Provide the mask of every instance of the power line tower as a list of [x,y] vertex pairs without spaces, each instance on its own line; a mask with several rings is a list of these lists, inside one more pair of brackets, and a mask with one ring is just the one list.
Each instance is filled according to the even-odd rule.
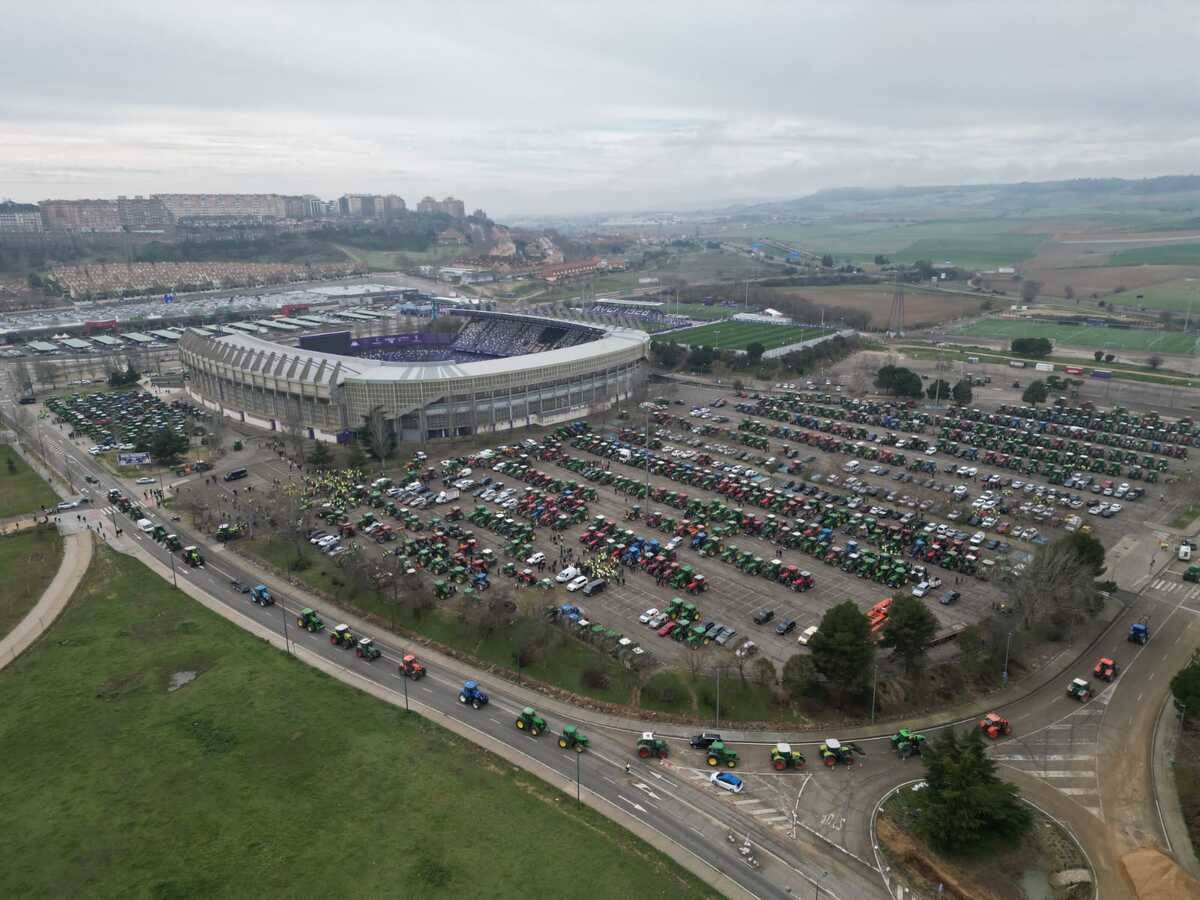
[[903,283],[897,274],[895,280],[889,322],[889,331],[902,335],[904,327],[904,300],[905,296]]

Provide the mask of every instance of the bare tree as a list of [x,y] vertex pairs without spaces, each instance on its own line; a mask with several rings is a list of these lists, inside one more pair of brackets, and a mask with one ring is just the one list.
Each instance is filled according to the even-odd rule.
[[228,430],[228,422],[219,409],[210,413],[211,417],[207,425],[207,433],[208,445],[214,457],[219,457],[222,453]]
[[38,361],[33,364],[37,382],[42,386],[49,386],[52,388],[56,386],[59,374],[57,366],[47,361]]
[[10,378],[13,381],[19,395],[25,395],[33,390],[33,378],[28,365],[25,361],[19,359],[10,370]]
[[1152,353],[1147,359],[1146,362],[1149,367],[1155,370],[1162,366],[1164,360],[1162,356],[1156,353]]
[[381,406],[375,406],[368,415],[364,416],[369,447],[379,461],[381,473],[384,468],[386,460],[392,453],[392,440],[384,410]]
[[1061,542],[1040,546],[1024,571],[1011,585],[1010,595],[1024,628],[1030,629],[1046,621],[1056,613],[1065,613],[1069,621],[1078,613],[1087,609],[1094,600],[1095,592],[1094,574],[1071,547]]
[[290,447],[294,456],[298,460],[303,460],[306,435],[300,398],[287,395],[284,400],[284,414],[283,423],[285,432],[288,436]]

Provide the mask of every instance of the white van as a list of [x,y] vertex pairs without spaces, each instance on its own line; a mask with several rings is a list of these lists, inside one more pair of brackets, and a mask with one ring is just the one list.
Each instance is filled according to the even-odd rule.
[[136,527],[144,533],[149,533],[153,532],[155,525],[150,519],[143,518],[136,521]]
[[1192,557],[1192,548],[1190,544],[1186,543],[1182,543],[1178,549],[1178,560],[1183,561],[1190,561]]

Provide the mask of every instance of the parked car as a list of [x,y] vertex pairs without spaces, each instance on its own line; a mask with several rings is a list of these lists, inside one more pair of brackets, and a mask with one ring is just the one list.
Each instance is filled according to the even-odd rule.
[[728,772],[715,772],[710,775],[710,782],[717,787],[735,794],[739,793],[743,790],[744,784],[740,778]]
[[798,638],[798,643],[802,645],[807,646],[811,641],[813,637],[818,631],[820,627],[813,625],[804,629]]
[[587,576],[583,575],[579,575],[572,580],[567,586],[567,590],[570,592],[576,592],[588,584],[589,580]]
[[660,615],[660,611],[656,608],[649,608],[639,616],[639,622],[643,624],[647,624]]
[[961,598],[960,592],[953,590],[948,590],[939,599],[939,604],[948,606],[953,604]]
[[787,619],[777,624],[776,629],[777,634],[784,636],[792,632],[797,626],[796,620],[792,619]]

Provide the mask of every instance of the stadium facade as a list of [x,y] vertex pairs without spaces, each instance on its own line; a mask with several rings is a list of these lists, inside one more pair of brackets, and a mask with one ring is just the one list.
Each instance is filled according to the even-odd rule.
[[197,402],[232,419],[264,429],[286,433],[298,428],[310,438],[334,443],[361,426],[378,409],[398,440],[418,443],[562,422],[596,413],[631,397],[646,378],[649,337],[645,333],[517,314],[471,311],[456,313],[466,321],[450,349],[443,343],[421,361],[391,358],[372,358],[287,345],[249,335],[204,336],[190,331],[179,342],[180,359],[187,374],[187,391]]

